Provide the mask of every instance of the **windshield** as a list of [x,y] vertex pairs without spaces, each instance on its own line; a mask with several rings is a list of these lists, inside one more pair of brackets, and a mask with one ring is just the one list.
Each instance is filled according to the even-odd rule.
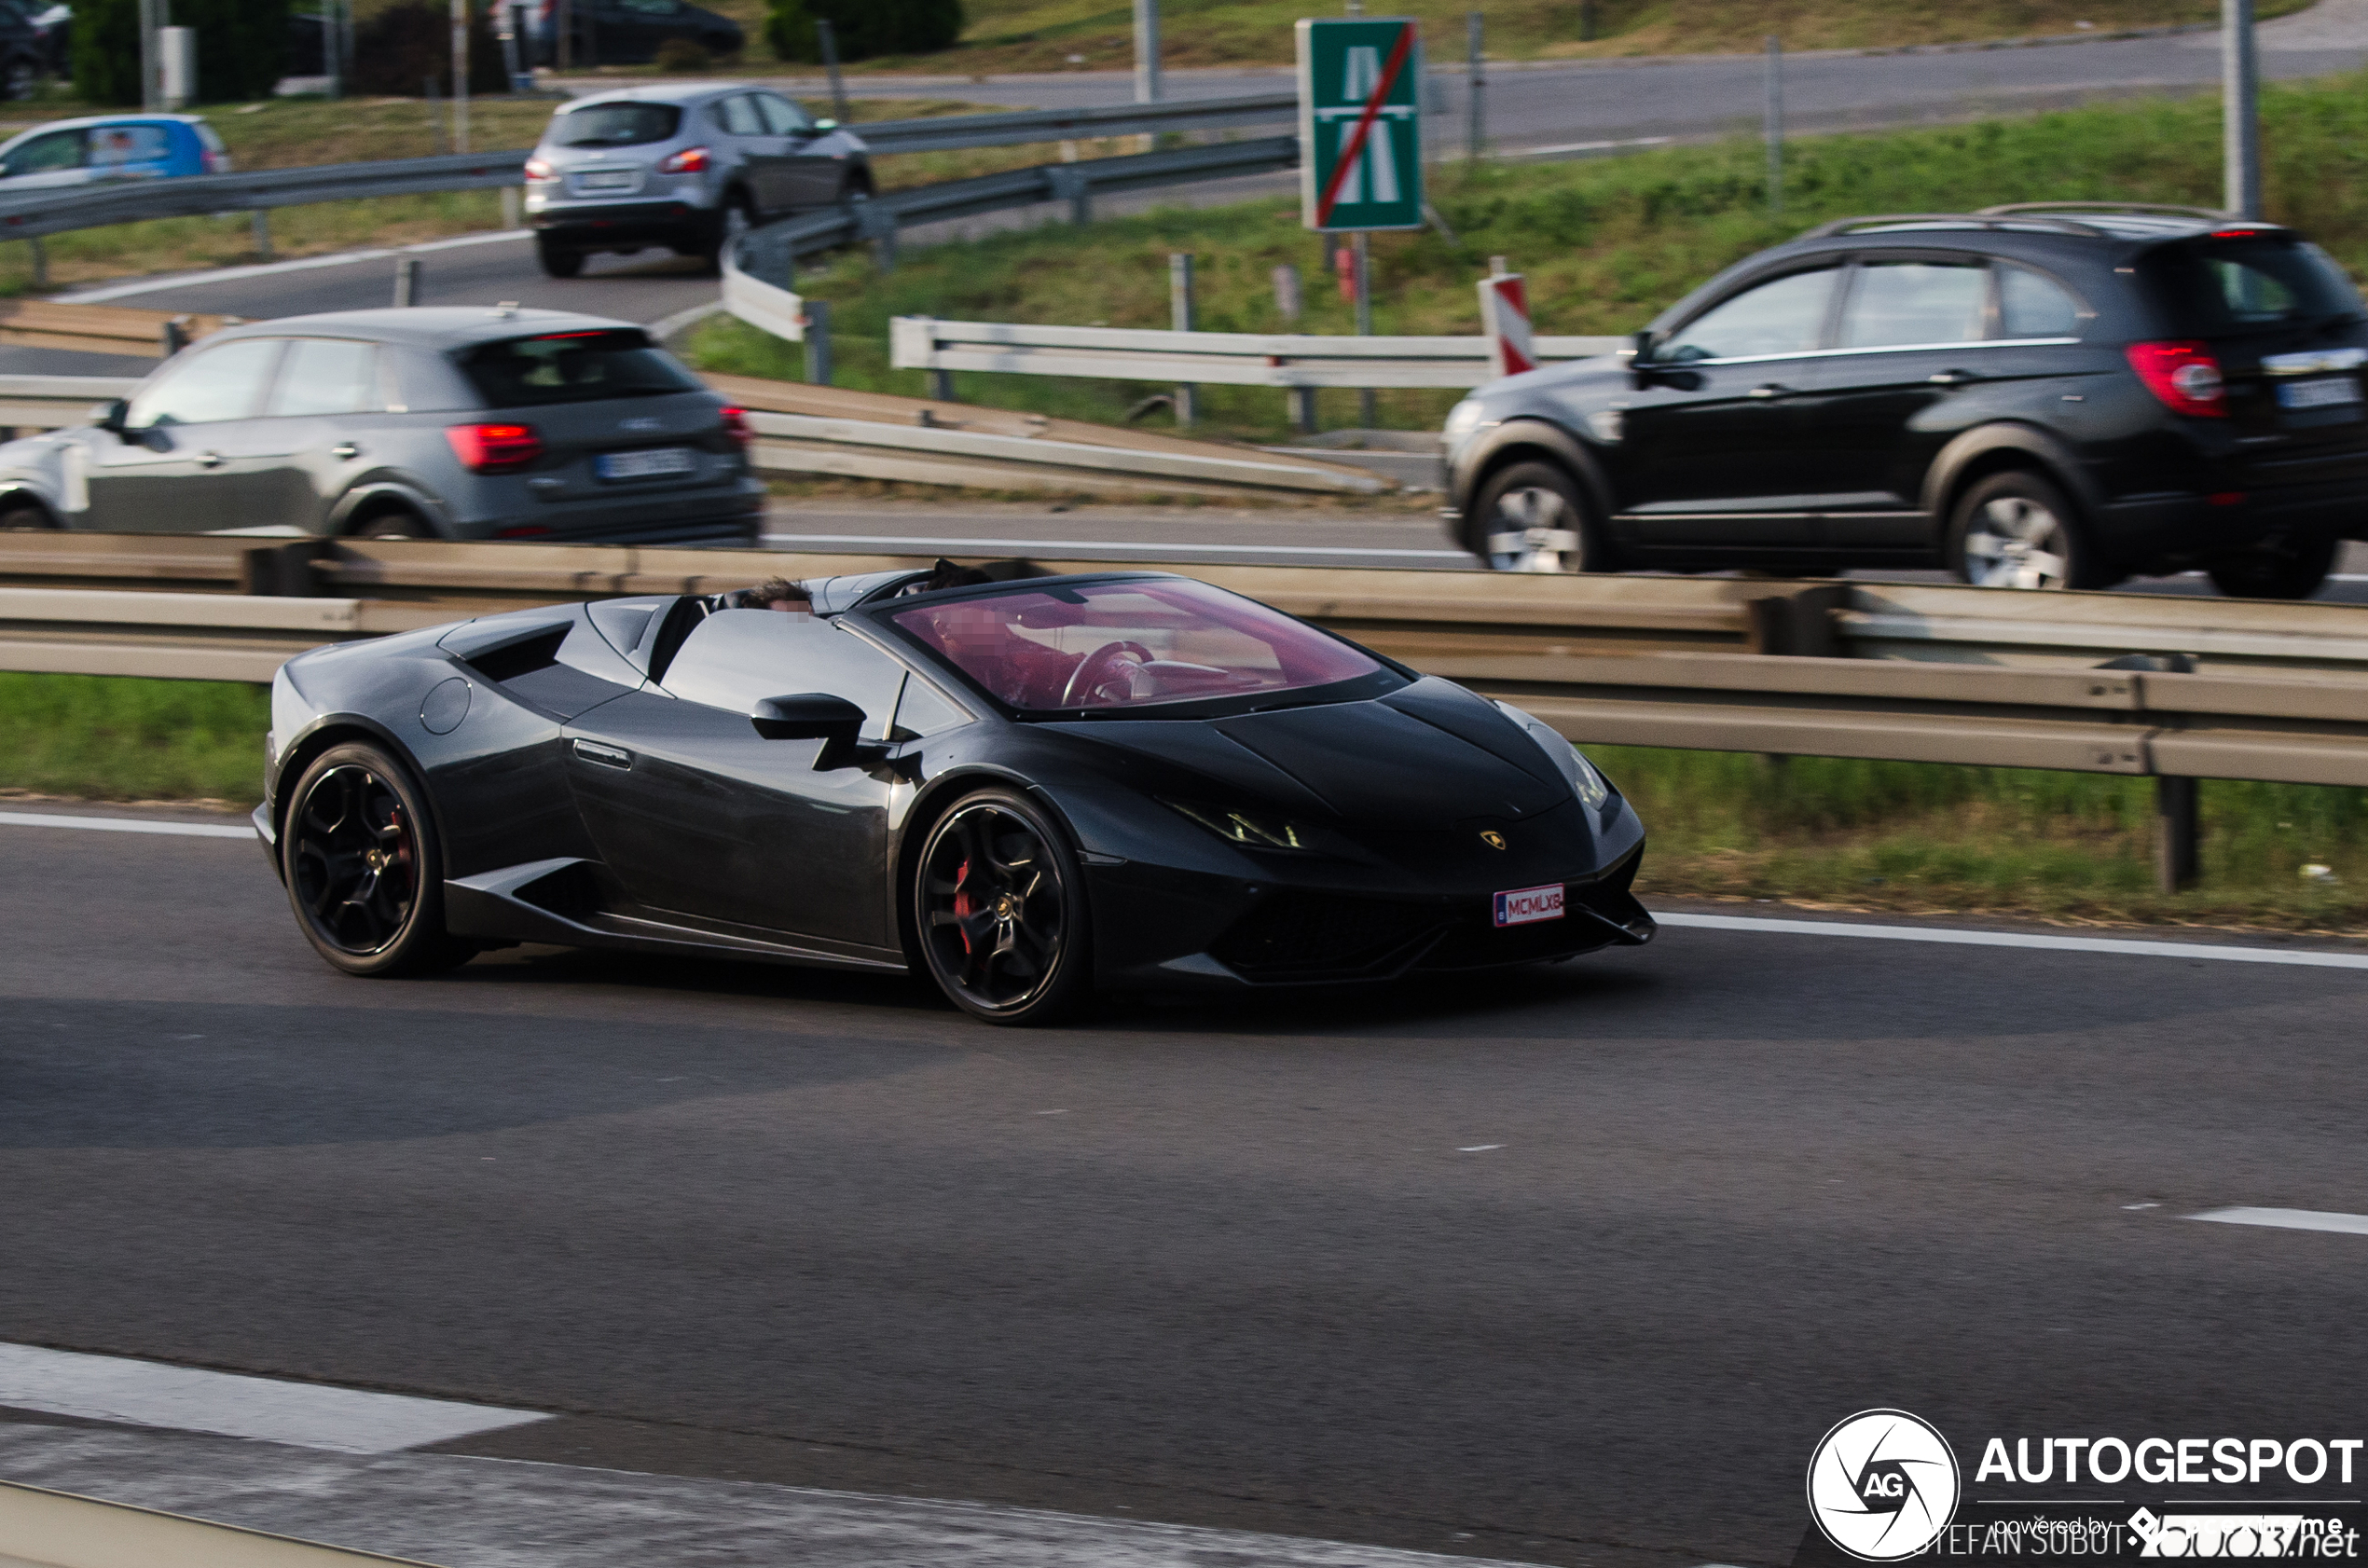
[[2168,314],[2171,332],[2200,337],[2359,314],[2362,311],[2361,297],[2340,268],[2316,245],[2284,237],[2250,236],[2160,247],[2147,254],[2138,265],[2156,298]]
[[700,384],[649,341],[641,330],[612,329],[562,333],[485,344],[464,354],[461,365],[489,408],[503,408],[696,391]]
[[664,142],[675,137],[682,113],[678,105],[652,103],[607,103],[562,112],[555,120],[549,139],[557,145],[570,147],[613,147]]
[[1385,667],[1356,649],[1253,601],[1204,584],[1182,580],[1052,585],[905,610],[890,616],[893,623],[1003,702],[1026,710],[1107,709],[1318,687],[1378,673]]

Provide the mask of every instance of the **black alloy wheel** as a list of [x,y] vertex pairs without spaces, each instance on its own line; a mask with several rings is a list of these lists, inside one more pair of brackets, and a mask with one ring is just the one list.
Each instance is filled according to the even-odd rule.
[[920,944],[932,978],[955,1004],[989,1023],[1042,1024],[1073,1008],[1087,986],[1090,969],[1081,873],[1059,831],[1038,807],[1015,792],[998,790],[965,797],[933,827],[923,849],[916,877],[916,918]]
[[2228,598],[2296,600],[2313,598],[2333,571],[2341,542],[2330,538],[2266,545],[2210,562],[2206,570],[2217,588]]
[[1962,582],[1975,585],[2035,590],[2095,590],[2112,586],[2123,574],[2105,566],[2072,502],[2058,486],[2038,474],[2015,469],[1990,475],[1969,488],[1957,502],[1947,536],[1945,554],[1949,570]]
[[441,916],[440,860],[432,827],[414,786],[400,766],[373,745],[351,744],[332,748],[312,763],[294,791],[281,834],[282,866],[292,906],[306,935],[324,959],[350,973],[371,976],[425,972],[462,962],[476,950],[446,935]]

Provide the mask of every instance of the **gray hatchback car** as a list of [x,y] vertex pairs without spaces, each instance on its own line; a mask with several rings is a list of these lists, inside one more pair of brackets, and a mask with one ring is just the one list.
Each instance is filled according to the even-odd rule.
[[632,323],[568,312],[502,308],[381,309],[288,318],[231,327],[174,356],[123,399],[103,406],[97,422],[0,445],[0,529],[51,528],[131,532],[538,540],[676,543],[752,541],[764,505],[764,487],[750,472],[748,421]]
[[630,253],[658,245],[714,262],[748,227],[792,213],[870,197],[873,187],[865,144],[832,120],[809,120],[801,107],[774,92],[742,84],[669,84],[609,92],[571,102],[558,110],[526,165],[526,209],[544,271],[555,278],[575,277],[589,253]]

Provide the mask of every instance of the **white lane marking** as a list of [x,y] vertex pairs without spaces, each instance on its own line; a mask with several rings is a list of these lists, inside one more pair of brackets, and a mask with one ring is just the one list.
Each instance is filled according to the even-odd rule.
[[1507,1147],[1501,1144],[1489,1144],[1477,1146],[1458,1147],[1456,1152],[1479,1152],[1497,1150]]
[[406,246],[380,248],[136,280],[58,296],[61,303],[97,303],[157,292],[392,259],[404,254],[416,254],[530,238],[532,230],[520,229],[463,236]]
[[726,308],[721,298],[684,309],[648,324],[647,331],[654,339],[662,345],[668,343],[675,336],[702,321],[724,311]]
[[2233,1224],[2368,1235],[2368,1216],[2334,1212],[2278,1208],[2238,1206],[2213,1210],[2186,1217],[2196,1220]]
[[1194,544],[1047,540],[834,534],[766,534],[761,536],[764,543],[857,543],[967,549],[1045,549],[1115,550],[1163,553],[1238,553],[1470,559],[1467,551],[1398,548],[1299,546],[1254,544]]
[[2024,948],[2104,955],[2182,958],[2368,970],[2368,954],[2284,950],[2243,946],[1866,924],[1671,913],[1654,915],[1658,924],[1681,928],[1859,938],[1979,946]]
[[252,825],[243,824],[236,826],[195,823],[154,819],[102,818],[0,811],[0,826],[27,826],[185,836],[233,838],[254,840],[257,834]]
[[1643,138],[1590,141],[1559,144],[1506,148],[1506,155],[1514,157],[1547,156],[1576,152],[1604,150],[1626,147],[1642,147],[1667,144],[1674,140],[1670,135]]
[[352,1453],[383,1453],[551,1419],[546,1413],[274,1380],[118,1357],[0,1343],[0,1405],[119,1424],[211,1433]]

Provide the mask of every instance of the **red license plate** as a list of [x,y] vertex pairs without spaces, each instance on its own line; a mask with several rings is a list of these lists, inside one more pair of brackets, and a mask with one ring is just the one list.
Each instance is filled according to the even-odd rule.
[[1494,897],[1494,923],[1498,928],[1541,921],[1560,919],[1564,916],[1564,887],[1559,884],[1495,893]]

